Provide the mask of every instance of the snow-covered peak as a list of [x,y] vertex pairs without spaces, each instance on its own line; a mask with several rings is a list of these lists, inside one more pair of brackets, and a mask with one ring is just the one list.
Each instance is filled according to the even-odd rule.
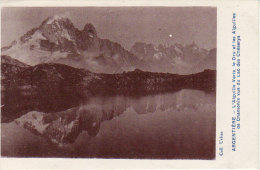
[[49,17],[42,22],[42,26],[44,24],[52,24],[53,22],[62,21],[68,20],[70,19],[64,16],[55,15],[51,17]]
[[51,17],[49,17],[43,21],[41,25],[40,24],[40,28],[46,27],[47,26],[51,26],[49,25],[59,28],[74,28],[73,24],[69,18],[64,16],[55,15]]
[[54,16],[49,18],[46,24],[52,24],[50,23],[60,20],[68,19],[67,18],[60,16],[56,15]]

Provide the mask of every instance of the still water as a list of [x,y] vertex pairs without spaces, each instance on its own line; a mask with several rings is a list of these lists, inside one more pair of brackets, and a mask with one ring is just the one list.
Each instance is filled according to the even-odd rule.
[[170,159],[215,159],[215,153],[216,110],[216,97],[215,92],[206,92],[195,90],[189,90],[185,89],[177,92],[143,96],[141,97],[119,96],[93,97],[77,106],[57,113],[49,113],[37,111],[31,111],[23,115],[17,119],[9,123],[2,123],[2,136],[1,140],[2,156],[21,157],[63,157],[108,158],[147,158]]

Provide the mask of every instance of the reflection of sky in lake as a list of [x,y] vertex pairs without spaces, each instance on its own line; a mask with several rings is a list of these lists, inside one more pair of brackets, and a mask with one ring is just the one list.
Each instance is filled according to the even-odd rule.
[[[98,97],[92,98],[86,103],[81,106],[57,113],[43,114],[39,112],[28,113],[15,121],[17,123],[2,124],[2,154],[8,156],[40,156],[47,157],[51,156],[68,157],[90,157],[123,158],[192,158],[213,159],[215,156],[215,130],[216,98],[215,93],[206,93],[201,91],[191,90],[182,90],[178,92],[145,96],[137,98],[123,96],[107,97]],[[55,136],[56,143],[53,143],[53,135],[58,129],[61,134],[70,132],[72,135],[70,142],[64,138]],[[29,120],[39,127],[31,128],[22,128],[28,121]],[[43,134],[38,132],[45,126],[49,126],[48,130],[44,130]],[[77,125],[71,128],[72,122]],[[42,122],[42,117],[48,121]],[[76,126],[79,130],[73,130]]]

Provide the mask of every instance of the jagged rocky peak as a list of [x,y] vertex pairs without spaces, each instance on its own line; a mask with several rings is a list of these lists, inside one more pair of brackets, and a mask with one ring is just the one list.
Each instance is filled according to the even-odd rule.
[[58,16],[55,16],[47,18],[44,22],[43,20],[43,22],[39,28],[41,31],[44,37],[45,37],[51,41],[55,42],[60,41],[60,38],[64,38],[70,40],[75,40],[76,38],[76,32],[77,30],[72,23],[69,18]]
[[[73,23],[71,22],[69,18],[60,16],[54,16],[48,18],[41,24],[40,28],[43,34],[43,36],[47,38],[49,42],[53,43],[58,45],[60,50],[75,53],[80,49],[85,50],[97,49],[97,32],[94,26],[90,23],[88,23],[85,25],[83,30],[78,30],[78,29],[74,27]],[[46,45],[50,46],[48,43]]]
[[[87,50],[94,45],[96,50],[97,46],[95,42],[97,38],[97,34],[95,29],[92,24],[86,24],[83,30],[78,30],[73,24],[69,18],[63,16],[59,16],[55,15],[56,16],[49,17],[42,22],[40,26],[31,30],[24,35],[20,38],[22,43],[28,42],[32,40],[30,44],[30,50],[37,48],[49,52],[65,52],[72,53],[78,55],[80,50]],[[95,39],[93,43],[93,38]]]
[[72,47],[76,40],[77,30],[72,23],[69,18],[55,15],[56,16],[49,17],[42,22],[40,26],[32,29],[22,36],[20,38],[20,43],[29,45],[31,51],[35,48],[38,48],[49,51],[56,51],[60,49],[64,49],[65,47],[69,47],[68,51],[73,51],[75,47]]
[[94,24],[88,23],[84,26],[84,28],[82,32],[87,34],[91,37],[97,37],[97,32],[94,26],[92,25]]

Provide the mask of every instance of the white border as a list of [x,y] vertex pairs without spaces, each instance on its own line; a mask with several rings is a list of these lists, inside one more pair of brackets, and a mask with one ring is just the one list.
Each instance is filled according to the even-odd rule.
[[[128,1],[124,0],[118,1],[91,1],[87,0],[83,1],[71,1],[67,0],[63,1],[1,1],[1,7],[34,6],[76,6],[80,7],[89,6],[180,6],[210,6],[217,7],[217,99],[217,134],[217,141],[220,131],[224,131],[224,157],[218,156],[218,143],[216,147],[217,160],[139,160],[117,159],[84,159],[36,158],[1,158],[1,169],[84,169],[88,168],[92,169],[111,168],[132,168],[136,169],[141,168],[157,169],[170,168],[257,168],[259,159],[258,152],[258,129],[258,62],[258,7],[258,1],[254,0],[250,1],[233,1],[229,0],[211,1],[198,1],[194,0],[186,1]],[[241,129],[239,133],[238,145],[239,149],[236,153],[230,151],[231,143],[231,104],[230,100],[231,96],[231,35],[231,22],[232,12],[236,12],[238,17],[238,26],[242,41],[241,47],[242,65],[241,67],[243,76],[241,88],[241,97],[242,101],[241,106]]]

